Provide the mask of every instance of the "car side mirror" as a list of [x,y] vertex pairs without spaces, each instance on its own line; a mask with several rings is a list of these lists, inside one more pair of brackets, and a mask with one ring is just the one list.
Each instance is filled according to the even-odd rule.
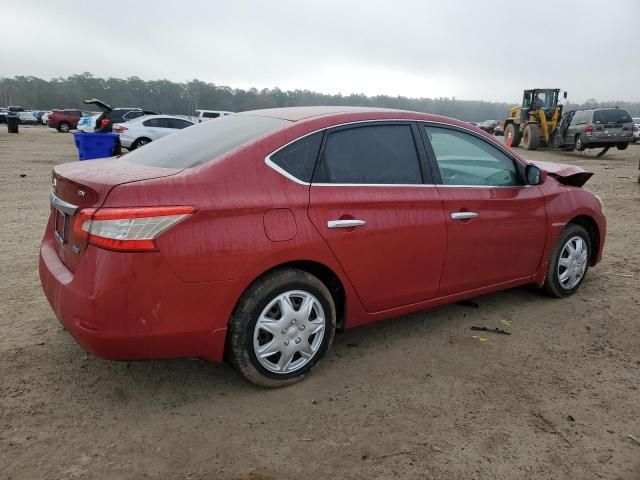
[[567,97],[567,92],[565,91],[563,95],[565,100]]
[[543,183],[546,177],[545,173],[540,168],[532,164],[526,166],[525,172],[526,180],[528,185],[539,185]]

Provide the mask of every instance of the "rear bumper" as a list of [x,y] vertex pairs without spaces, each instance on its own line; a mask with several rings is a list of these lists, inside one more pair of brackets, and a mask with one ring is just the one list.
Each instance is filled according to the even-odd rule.
[[120,143],[122,147],[129,149],[133,143],[134,139],[126,135],[120,134],[119,135]]
[[599,137],[593,136],[589,137],[585,136],[583,138],[583,142],[585,146],[593,148],[595,147],[616,145],[619,144],[633,142],[634,139],[632,134],[624,136],[608,137]]
[[223,360],[227,323],[237,299],[243,288],[238,282],[218,282],[186,283],[178,279],[159,253],[116,253],[89,246],[76,272],[70,272],[57,255],[58,244],[52,235],[46,234],[41,246],[39,264],[40,279],[46,297],[59,320],[85,350],[98,357],[115,360],[131,360],[186,357],[201,357],[211,360]]

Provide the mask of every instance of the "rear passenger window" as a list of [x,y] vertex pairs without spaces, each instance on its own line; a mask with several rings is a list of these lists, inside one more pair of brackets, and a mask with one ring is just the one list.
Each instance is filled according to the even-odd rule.
[[168,128],[178,129],[182,129],[193,125],[192,123],[185,120],[179,119],[170,118],[169,120],[168,118],[169,126]]
[[294,142],[272,155],[270,159],[273,163],[291,175],[304,182],[310,182],[312,177],[315,164],[318,155],[322,140],[322,131],[303,138]]
[[323,157],[314,181],[320,183],[384,184],[422,184],[419,160],[411,128],[409,125],[381,125],[379,126],[365,126],[332,132],[328,136]]

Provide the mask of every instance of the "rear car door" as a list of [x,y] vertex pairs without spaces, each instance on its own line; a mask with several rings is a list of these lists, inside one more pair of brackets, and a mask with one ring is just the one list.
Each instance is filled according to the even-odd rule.
[[547,223],[544,197],[538,186],[524,185],[524,166],[520,164],[505,150],[499,148],[477,134],[459,128],[422,124],[421,128],[432,165],[441,182],[437,187],[443,202],[448,236],[447,250],[441,277],[439,295],[445,296],[527,277],[535,273],[541,260],[546,237]]
[[446,234],[442,202],[427,170],[426,155],[415,124],[408,122],[372,122],[335,128],[327,131],[310,191],[309,218],[326,241],[349,278],[366,310],[370,312],[381,311],[433,298],[437,294],[441,268],[446,248]]

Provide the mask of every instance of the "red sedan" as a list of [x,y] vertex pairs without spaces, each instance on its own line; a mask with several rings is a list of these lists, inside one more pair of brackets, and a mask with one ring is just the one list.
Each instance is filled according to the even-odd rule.
[[588,268],[601,260],[607,226],[601,201],[581,187],[592,174],[574,166],[543,163],[531,164],[481,130],[460,121],[426,114],[391,110],[333,107],[308,107],[244,112],[191,127],[119,158],[64,164],[54,168],[50,218],[40,250],[40,276],[43,289],[58,318],[85,349],[99,357],[123,360],[196,356],[229,362],[248,379],[263,386],[280,386],[301,379],[329,349],[336,328],[348,328],[520,285],[535,284],[557,298],[573,294],[585,279]]

